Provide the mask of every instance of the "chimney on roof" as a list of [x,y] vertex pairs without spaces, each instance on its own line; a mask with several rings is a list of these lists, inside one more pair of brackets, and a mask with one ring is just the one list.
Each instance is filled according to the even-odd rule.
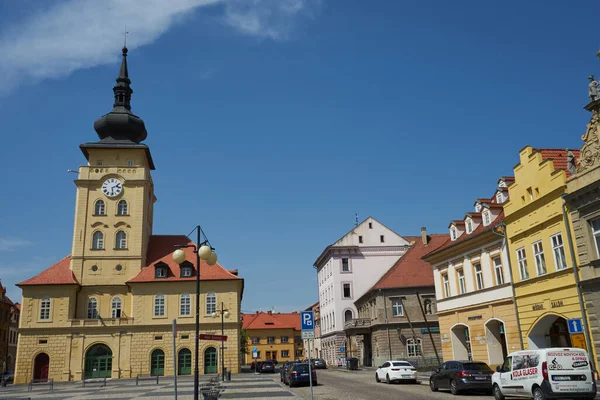
[[422,227],[421,230],[421,237],[423,244],[427,245],[426,244],[428,243],[426,227]]
[[227,271],[233,275],[238,276],[238,269],[234,269]]
[[270,309],[268,312],[268,315],[272,315],[272,311]]

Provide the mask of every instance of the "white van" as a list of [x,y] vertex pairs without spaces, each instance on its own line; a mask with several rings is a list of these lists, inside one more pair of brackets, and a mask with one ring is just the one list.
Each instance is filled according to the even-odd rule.
[[536,400],[555,399],[595,399],[596,393],[595,372],[591,370],[588,354],[585,350],[577,348],[549,348],[545,349],[519,351],[511,353],[507,356],[502,366],[497,368],[492,377],[493,392],[496,400],[502,400],[506,397],[517,397],[532,398]]

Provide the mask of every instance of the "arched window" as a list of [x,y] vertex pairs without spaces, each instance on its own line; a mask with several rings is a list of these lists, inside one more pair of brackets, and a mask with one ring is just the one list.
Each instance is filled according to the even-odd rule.
[[344,313],[344,321],[346,322],[350,321],[353,317],[353,313],[352,310],[346,310]]
[[154,304],[154,316],[158,317],[166,315],[165,314],[165,299],[164,295],[160,294],[155,295]]
[[40,305],[40,320],[48,320],[50,319],[51,309],[51,301],[49,297],[45,297],[41,300]]
[[104,236],[102,232],[99,231],[95,231],[93,235],[92,246],[93,249],[103,249],[104,247]]
[[128,206],[126,201],[125,200],[121,200],[118,202],[117,209],[117,215],[127,215],[128,213]]
[[425,313],[428,315],[430,315],[434,314],[433,309],[433,304],[431,300],[427,299],[425,300],[424,301],[424,305]]
[[209,293],[208,295],[207,293],[206,308],[206,313],[207,315],[211,315],[212,313],[216,312],[216,294],[214,293]]
[[105,204],[103,200],[97,200],[95,204],[94,211],[94,215],[105,215]]
[[92,297],[88,299],[87,316],[88,319],[95,319],[98,317],[97,304],[97,299],[93,297]]
[[111,317],[114,318],[121,318],[122,302],[120,297],[115,297],[112,299],[111,306]]
[[116,237],[115,248],[118,249],[126,249],[127,247],[127,242],[126,233],[123,231],[119,231],[116,233]]
[[189,316],[191,313],[191,302],[190,295],[187,293],[183,293],[180,297],[180,315],[183,316]]

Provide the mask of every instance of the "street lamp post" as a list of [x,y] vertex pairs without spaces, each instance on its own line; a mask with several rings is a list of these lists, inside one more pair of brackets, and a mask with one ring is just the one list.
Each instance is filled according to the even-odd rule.
[[211,266],[216,264],[217,260],[217,255],[213,252],[214,248],[210,246],[209,240],[202,241],[202,228],[198,225],[195,229],[197,232],[197,239],[196,244],[177,246],[179,248],[173,252],[173,259],[176,263],[181,264],[186,261],[186,255],[182,248],[192,248],[196,256],[196,293],[195,316],[195,355],[194,378],[194,400],[199,400],[199,330],[200,324],[199,320],[200,312],[200,260],[205,260],[207,264]]
[[[225,303],[221,302],[221,309],[216,311],[212,313],[212,317],[217,318],[220,314],[221,318],[221,335],[224,336],[224,318],[229,318],[229,312],[228,310],[224,308],[224,304]],[[221,363],[222,381],[225,381],[225,372],[224,351],[224,342],[225,341],[221,340]]]

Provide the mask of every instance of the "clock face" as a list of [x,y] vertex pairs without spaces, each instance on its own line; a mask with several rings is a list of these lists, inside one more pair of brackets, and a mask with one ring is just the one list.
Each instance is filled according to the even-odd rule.
[[102,190],[104,194],[108,197],[115,197],[119,195],[122,191],[123,187],[121,182],[117,179],[113,178],[108,178],[102,185]]

